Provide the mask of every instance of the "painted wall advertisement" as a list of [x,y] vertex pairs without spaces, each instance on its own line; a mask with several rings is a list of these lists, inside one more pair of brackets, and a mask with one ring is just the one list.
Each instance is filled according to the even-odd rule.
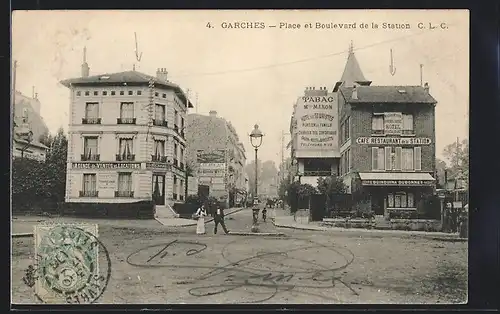
[[197,152],[197,162],[200,163],[225,163],[225,151],[223,150],[215,150],[211,151],[199,150]]
[[225,173],[225,163],[199,163],[198,174],[201,177],[224,177]]
[[101,173],[98,175],[98,179],[97,190],[101,191],[102,190],[115,190],[117,186],[117,175],[118,174],[114,173],[109,174]]
[[305,96],[298,99],[295,113],[297,129],[297,144],[296,157],[340,157],[340,151],[338,145],[338,117],[337,94],[328,94],[324,96]]

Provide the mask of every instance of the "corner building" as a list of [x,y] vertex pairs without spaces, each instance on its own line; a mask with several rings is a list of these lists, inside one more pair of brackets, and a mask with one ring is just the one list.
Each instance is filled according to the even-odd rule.
[[199,193],[205,195],[213,196],[232,207],[243,202],[247,192],[246,183],[247,185],[246,175],[244,169],[246,162],[245,150],[236,131],[230,122],[219,116],[215,110],[210,110],[209,115],[193,114],[188,114],[187,157],[190,162],[196,169],[198,180]]
[[136,71],[130,71],[92,76],[88,75],[89,68],[85,61],[82,67],[82,77],[63,81],[62,84],[70,89],[70,122],[69,126],[66,193],[65,202],[91,204],[88,210],[105,208],[109,203],[119,203],[133,208],[139,202],[149,201],[158,207],[172,206],[176,202],[182,202],[184,198],[185,171],[184,153],[186,144],[184,130],[186,110],[193,107],[186,95],[179,86],[168,81],[166,69],[158,69],[156,78]]
[[365,79],[351,50],[342,80],[336,84],[334,90],[338,95],[340,132],[339,141],[341,158],[340,159],[339,175],[348,187],[348,192],[354,194],[355,206],[365,210],[373,210],[376,215],[388,217],[389,211],[399,209],[416,210],[419,203],[426,195],[435,194],[435,180],[433,176],[435,172],[435,109],[436,101],[430,94],[428,85],[422,86],[372,86],[370,81]]
[[318,89],[309,86],[304,92],[303,96],[298,98],[294,105],[294,109],[290,125],[290,133],[292,134],[291,149],[291,155],[295,168],[295,172],[300,182],[310,184],[316,187],[318,178],[338,174],[339,153],[338,140],[337,93],[329,93],[325,86]]

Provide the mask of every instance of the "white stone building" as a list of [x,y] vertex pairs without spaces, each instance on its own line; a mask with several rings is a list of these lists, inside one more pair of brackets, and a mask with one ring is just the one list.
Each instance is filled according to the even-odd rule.
[[169,81],[165,69],[158,69],[156,77],[133,71],[89,76],[89,66],[85,62],[82,66],[82,77],[60,82],[70,89],[70,120],[68,132],[68,149],[66,195],[66,203],[93,203],[98,204],[121,203],[133,204],[137,202],[151,201],[156,205],[156,209],[167,207],[184,200],[185,168],[185,149],[186,143],[184,133],[185,119],[188,108],[193,108],[187,96],[179,86]]

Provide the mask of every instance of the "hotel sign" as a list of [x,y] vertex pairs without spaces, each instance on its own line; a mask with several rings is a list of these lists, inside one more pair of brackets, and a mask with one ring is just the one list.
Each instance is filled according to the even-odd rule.
[[302,157],[338,157],[340,153],[338,145],[338,110],[336,94],[329,94],[324,96],[307,96],[298,98],[294,116],[295,115],[297,140],[296,155]]
[[112,163],[114,162],[102,163],[101,163],[79,162],[73,162],[72,164],[72,168],[77,169],[140,169],[141,167],[141,163],[126,163],[120,162]]
[[363,180],[361,185],[368,186],[432,186],[434,182],[435,181],[418,180]]
[[432,142],[430,138],[422,137],[416,137],[418,138],[412,137],[407,138],[391,137],[359,137],[356,141],[357,144],[378,145],[428,145]]
[[384,114],[384,132],[385,134],[396,135],[401,135],[402,131],[403,117],[401,112],[389,112]]

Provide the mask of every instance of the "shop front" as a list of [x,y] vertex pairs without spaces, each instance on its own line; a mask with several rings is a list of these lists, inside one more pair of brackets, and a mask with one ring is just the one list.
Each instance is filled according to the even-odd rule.
[[369,205],[376,216],[383,216],[389,218],[390,211],[416,211],[420,202],[427,196],[434,193],[435,185],[435,179],[428,173],[394,173],[373,172],[369,173],[359,173],[361,188],[366,196],[368,196]]

